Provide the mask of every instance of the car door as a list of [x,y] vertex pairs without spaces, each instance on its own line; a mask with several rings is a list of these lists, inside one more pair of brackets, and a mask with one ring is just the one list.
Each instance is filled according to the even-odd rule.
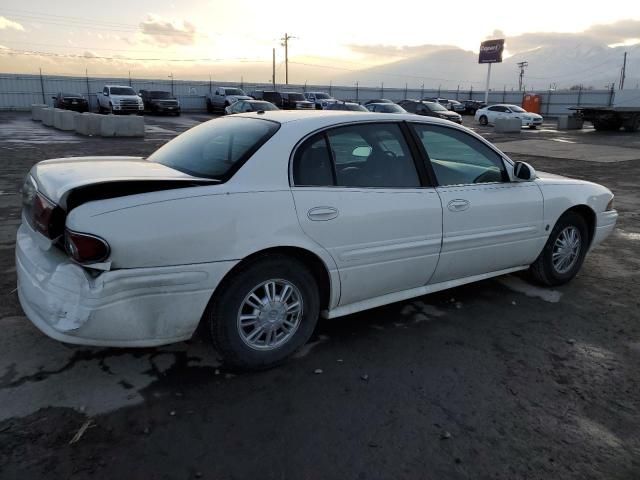
[[333,128],[310,137],[295,152],[292,170],[292,191],[300,224],[304,232],[332,255],[339,270],[341,285],[340,306],[425,285],[435,270],[437,264],[442,233],[442,209],[439,196],[432,186],[426,186],[417,169],[424,166],[415,161],[400,122],[386,123],[365,122]]
[[532,263],[540,252],[546,239],[543,224],[543,197],[537,184],[532,181],[511,181],[509,173],[500,154],[476,137],[460,129],[436,125],[414,124],[413,128],[428,157],[428,166],[438,182],[437,191],[443,204],[443,242],[439,263],[431,282],[436,283],[524,266]]

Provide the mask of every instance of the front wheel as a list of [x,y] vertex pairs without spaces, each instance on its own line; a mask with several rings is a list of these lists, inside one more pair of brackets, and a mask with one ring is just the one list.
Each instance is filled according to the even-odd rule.
[[316,280],[303,263],[295,259],[281,255],[270,255],[253,262],[242,268],[223,284],[212,300],[206,313],[214,345],[222,355],[224,363],[233,368],[255,370],[269,368],[282,362],[308,341],[314,330],[319,316],[319,295]]
[[542,252],[530,268],[533,278],[540,283],[549,286],[557,286],[568,282],[575,277],[582,265],[589,245],[589,235],[586,222],[582,216],[574,212],[567,212],[558,220],[549,237]]
[[486,126],[488,123],[488,119],[485,115],[481,115],[479,119],[479,123],[484,126]]
[[537,129],[537,126],[535,125],[529,125],[529,129],[530,129],[534,130]]

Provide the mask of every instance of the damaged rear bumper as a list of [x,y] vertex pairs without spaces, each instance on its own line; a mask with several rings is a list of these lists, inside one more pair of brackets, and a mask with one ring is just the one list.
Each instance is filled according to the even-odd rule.
[[161,345],[189,339],[197,327],[211,295],[223,277],[237,262],[231,261],[164,267],[122,269],[104,272],[93,278],[84,268],[72,263],[64,253],[53,248],[44,252],[34,241],[30,227],[23,224],[18,231],[16,245],[16,265],[19,299],[26,316],[46,335],[63,342],[86,345],[126,347],[144,347]]

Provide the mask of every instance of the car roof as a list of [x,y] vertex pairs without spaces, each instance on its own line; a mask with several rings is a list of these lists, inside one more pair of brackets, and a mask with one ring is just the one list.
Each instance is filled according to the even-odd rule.
[[234,115],[244,117],[257,118],[275,121],[283,125],[290,123],[295,122],[299,125],[303,124],[311,130],[319,128],[323,128],[344,123],[364,121],[393,121],[395,122],[404,120],[417,122],[439,124],[450,126],[454,125],[451,121],[434,117],[427,117],[411,114],[384,113],[337,110],[279,110],[277,111],[267,111],[263,113],[250,112]]
[[131,86],[127,85],[108,84],[107,84],[106,83],[105,87],[112,88],[132,88]]

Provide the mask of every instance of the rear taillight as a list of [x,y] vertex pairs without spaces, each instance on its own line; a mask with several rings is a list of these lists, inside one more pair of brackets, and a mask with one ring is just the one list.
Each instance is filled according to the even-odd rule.
[[26,218],[31,227],[45,236],[51,239],[55,239],[62,235],[64,227],[64,211],[58,206],[40,193],[30,181],[27,181],[23,187],[23,204]]
[[96,263],[102,262],[109,256],[110,248],[107,242],[99,237],[84,233],[75,232],[67,229],[65,232],[65,250],[73,260],[81,264]]

